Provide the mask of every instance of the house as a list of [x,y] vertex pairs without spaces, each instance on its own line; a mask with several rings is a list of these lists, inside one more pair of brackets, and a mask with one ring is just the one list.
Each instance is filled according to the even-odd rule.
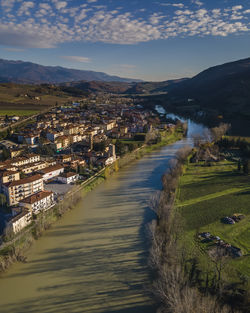
[[76,167],[79,166],[85,167],[87,165],[85,160],[84,159],[76,158],[70,162],[70,167],[74,168],[78,168]]
[[47,167],[47,162],[39,161],[41,162],[36,162],[25,165],[21,167],[19,167],[19,171],[20,169],[23,173],[28,174],[38,171]]
[[51,132],[47,132],[46,137],[47,139],[53,142],[55,142],[56,138],[57,138],[63,134],[61,132],[53,131],[49,131]]
[[6,195],[9,206],[17,204],[20,200],[21,200],[32,194],[42,190],[44,189],[43,178],[41,175],[37,174],[37,175],[30,176],[30,177],[7,183],[3,184],[2,187],[3,193]]
[[39,162],[40,160],[40,155],[36,154],[29,154],[27,155],[22,157],[18,157],[13,159],[9,161],[11,165],[19,167],[20,166],[21,166],[31,163],[35,162]]
[[59,143],[60,142],[62,146],[62,148],[65,148],[69,146],[70,144],[70,137],[68,136],[59,136],[61,137],[57,137],[55,140],[55,143]]
[[79,178],[79,174],[71,172],[67,172],[69,173],[65,173],[61,174],[58,178],[58,181],[65,184],[69,184],[74,182],[78,180]]
[[110,165],[116,161],[116,157],[112,156],[108,157],[103,157],[99,159],[96,161],[96,165],[106,166]]
[[0,170],[0,185],[3,184],[8,183],[14,181],[20,180],[20,173],[16,171],[10,171]]
[[77,134],[79,130],[79,127],[76,125],[68,125],[64,130],[64,135],[68,135],[68,136],[70,135]]
[[57,160],[61,163],[66,163],[71,161],[72,160],[72,156],[70,155],[63,154],[65,155],[61,155],[57,156]]
[[[33,132],[29,131],[24,133],[18,134],[17,138],[19,143],[25,143],[23,144],[33,145],[37,143],[40,137],[40,133],[39,131]],[[33,128],[34,130],[34,127]]]
[[42,175],[44,181],[48,181],[48,180],[58,176],[62,173],[64,172],[64,166],[60,164],[56,164],[43,169],[38,172]]
[[19,232],[24,228],[29,225],[32,221],[32,215],[30,211],[26,209],[22,209],[20,213],[13,217],[12,218],[7,224],[7,227],[5,228],[9,229],[15,234]]
[[105,130],[108,131],[113,129],[116,125],[116,121],[109,121],[105,123],[104,124]]
[[53,192],[44,190],[30,196],[20,201],[20,206],[26,209],[35,214],[37,214],[42,211],[45,211],[52,207],[55,203],[54,198],[54,194]]

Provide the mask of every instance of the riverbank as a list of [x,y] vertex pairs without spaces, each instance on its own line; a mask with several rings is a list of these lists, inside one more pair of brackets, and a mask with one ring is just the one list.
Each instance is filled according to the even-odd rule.
[[[204,251],[199,251],[196,246],[198,241],[192,243],[192,247],[187,245],[186,220],[182,215],[179,209],[180,205],[180,194],[179,183],[185,176],[189,175],[190,165],[187,157],[191,152],[180,150],[177,154],[177,160],[162,178],[163,185],[163,189],[152,202],[153,208],[157,215],[157,220],[150,223],[151,244],[150,257],[149,261],[153,271],[152,292],[159,304],[158,312],[189,313],[197,312],[216,313],[236,313],[239,308],[244,310],[240,312],[248,312],[249,306],[247,302],[248,297],[243,291],[239,292],[236,287],[239,283],[232,285],[225,285],[222,278],[222,272],[225,268],[224,255],[222,255],[223,259],[215,258],[208,268],[201,268],[198,257],[202,253],[205,255]],[[185,193],[189,199],[190,193],[189,186],[199,197],[201,192],[200,185],[203,187],[201,182],[195,182],[197,186],[192,186],[192,178],[189,177],[186,186],[187,189]],[[200,212],[198,205],[194,210],[200,225],[203,218],[204,212]],[[203,194],[208,189],[208,185],[204,187]],[[204,171],[200,178],[205,179]],[[210,256],[206,254],[207,263]],[[198,175],[194,173],[196,181]],[[219,210],[215,209],[219,215]],[[209,211],[210,205],[206,211]],[[184,207],[186,203],[182,203]],[[192,222],[193,218],[189,220]]]
[[80,185],[77,185],[67,194],[63,200],[51,209],[37,216],[36,220],[23,231],[17,235],[15,239],[13,239],[9,242],[4,243],[4,247],[0,251],[0,270],[3,271],[7,270],[10,265],[17,261],[25,261],[25,253],[34,241],[36,239],[42,235],[43,231],[51,227],[51,225],[57,221],[65,212],[74,208],[77,204],[88,192],[92,190],[110,176],[112,173],[129,164],[135,160],[140,158],[147,153],[149,153],[164,146],[175,142],[183,137],[183,133],[179,128],[174,133],[169,134],[162,132],[161,141],[153,145],[147,146],[145,145],[127,154],[123,157],[118,159],[116,162],[102,170],[86,182],[84,182]]

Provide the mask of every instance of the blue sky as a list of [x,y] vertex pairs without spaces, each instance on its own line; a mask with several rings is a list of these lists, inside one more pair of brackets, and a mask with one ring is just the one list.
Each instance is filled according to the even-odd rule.
[[99,71],[126,77],[139,78],[146,80],[163,80],[191,76],[210,66],[248,57],[250,56],[250,0],[222,0],[218,1],[186,0],[179,1],[155,0],[89,0],[85,1],[75,0],[44,0],[40,1],[24,0],[0,0],[0,58],[30,61],[45,65],[59,65],[72,68]]

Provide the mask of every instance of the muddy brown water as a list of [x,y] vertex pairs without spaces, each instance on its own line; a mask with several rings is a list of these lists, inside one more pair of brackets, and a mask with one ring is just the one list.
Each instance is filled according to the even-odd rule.
[[[169,161],[175,154],[178,149],[190,142],[188,138],[154,152],[122,169],[87,195],[74,210],[69,212],[39,239],[33,245],[27,254],[27,263],[16,263],[5,273],[0,276],[0,313],[69,313],[73,312],[96,313],[154,313],[156,309],[146,287],[150,279],[147,263],[148,251],[148,240],[146,232],[146,224],[153,219],[154,215],[149,206],[150,198],[156,191],[161,189],[161,176],[166,171]],[[199,127],[196,131],[201,132]]]

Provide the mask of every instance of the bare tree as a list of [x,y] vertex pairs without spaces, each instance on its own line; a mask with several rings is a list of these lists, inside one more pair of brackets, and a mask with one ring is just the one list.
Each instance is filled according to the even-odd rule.
[[211,129],[211,133],[213,141],[217,141],[223,137],[227,132],[230,129],[231,125],[229,124],[223,123],[221,124],[217,127],[215,127]]

